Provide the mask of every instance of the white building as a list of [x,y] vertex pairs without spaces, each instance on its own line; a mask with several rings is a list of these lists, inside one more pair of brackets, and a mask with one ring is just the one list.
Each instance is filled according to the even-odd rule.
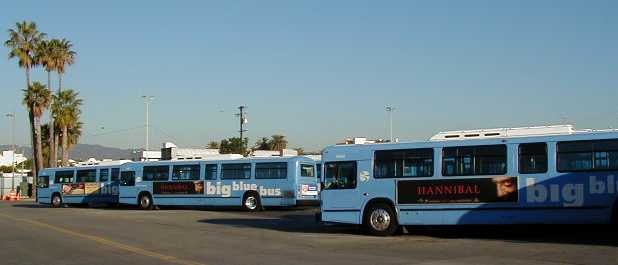
[[252,151],[251,156],[254,157],[281,157],[294,156],[298,156],[298,151],[291,149],[284,149],[280,150],[256,150]]
[[21,163],[27,160],[27,158],[22,154],[18,154],[13,151],[3,151],[0,155],[0,166],[6,166],[10,167],[13,162],[14,161],[16,165]]

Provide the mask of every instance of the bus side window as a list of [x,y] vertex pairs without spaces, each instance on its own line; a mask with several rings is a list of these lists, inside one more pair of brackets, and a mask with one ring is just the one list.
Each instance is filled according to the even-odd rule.
[[345,162],[330,162],[325,164],[325,180],[324,178],[325,185],[324,189],[355,189],[357,184],[357,166],[355,161],[347,161]]
[[320,164],[316,164],[316,175],[318,179],[321,179],[322,171],[321,173],[322,169],[322,165]]
[[548,168],[547,149],[546,143],[543,142],[539,143],[530,143],[520,144],[518,152],[519,154],[519,171],[521,174],[525,174],[546,173]]
[[135,172],[133,171],[123,171],[121,174],[120,181],[120,185],[123,186],[134,186],[135,184]]
[[77,182],[96,182],[96,169],[91,169],[87,170],[78,170],[77,173]]
[[108,182],[109,178],[109,169],[100,169],[99,177],[99,181],[102,182]]
[[70,171],[59,171],[55,172],[55,176],[54,183],[73,183],[74,177],[74,171],[72,170],[68,170]]
[[120,170],[119,168],[112,168],[111,171],[111,180],[112,182],[117,181],[119,180]]
[[217,175],[218,165],[216,164],[206,164],[205,169],[205,179],[208,180],[213,180],[217,179]]

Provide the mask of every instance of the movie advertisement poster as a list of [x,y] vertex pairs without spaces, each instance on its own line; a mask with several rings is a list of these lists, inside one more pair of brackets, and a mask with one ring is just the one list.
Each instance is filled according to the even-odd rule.
[[84,183],[85,190],[85,194],[88,195],[93,195],[98,193],[100,189],[100,183],[96,183],[97,182],[93,183]]
[[154,194],[167,195],[175,195],[182,194],[186,195],[195,194],[204,194],[204,181],[184,181],[180,182],[157,182],[153,183],[153,190]]
[[85,184],[83,183],[79,183],[75,184],[63,184],[62,187],[62,191],[64,195],[78,195],[82,196],[85,195]]
[[397,185],[398,199],[398,204],[421,204],[444,203],[481,203],[510,202],[514,203],[518,201],[517,177],[502,176],[496,177],[459,179],[425,180],[408,180],[398,181]]

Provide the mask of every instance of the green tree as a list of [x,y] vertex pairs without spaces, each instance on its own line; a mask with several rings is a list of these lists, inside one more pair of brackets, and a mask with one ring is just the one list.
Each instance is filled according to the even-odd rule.
[[295,149],[297,152],[299,156],[305,155],[305,153],[304,149],[299,147],[300,148],[295,148]]
[[[52,112],[55,117],[59,128],[61,128],[61,148],[62,166],[69,166],[68,159],[69,161],[70,135],[70,130],[80,128],[79,133],[81,136],[81,125],[79,121],[81,114],[81,106],[83,101],[77,97],[80,94],[71,89],[70,89],[59,92],[59,94],[54,96],[54,104],[52,107]],[[76,144],[79,137],[78,135],[74,140],[74,144]]]
[[[28,109],[29,113],[29,118],[31,126],[33,132],[32,136],[34,160],[34,165],[33,176],[37,176],[39,171],[43,168],[42,146],[41,139],[41,117],[45,109],[49,106],[51,99],[51,94],[44,84],[37,81],[27,88],[23,90],[24,94],[23,103]],[[35,197],[37,193],[33,193]],[[36,183],[36,177],[35,178],[34,177]]]
[[0,173],[9,173],[13,172],[13,168],[10,166],[0,166]]
[[225,139],[221,141],[220,146],[220,153],[223,154],[240,154],[244,156],[247,154],[245,147],[247,145],[248,139],[249,138],[245,138],[241,140],[239,137],[232,137],[234,138]]
[[263,137],[257,141],[253,149],[256,150],[272,150],[271,140],[266,137]]
[[276,151],[282,150],[287,148],[288,141],[284,138],[286,137],[282,135],[273,135],[270,141],[269,142],[271,146],[271,150],[278,150]]
[[9,55],[9,59],[18,58],[18,63],[20,68],[24,68],[26,73],[26,87],[31,87],[31,70],[36,64],[35,58],[34,58],[37,45],[45,38],[46,34],[38,31],[36,23],[32,22],[23,21],[16,23],[16,29],[9,29],[9,39],[3,44],[10,49]]
[[207,146],[208,149],[219,149],[220,147],[220,143],[219,143],[215,141],[211,141]]

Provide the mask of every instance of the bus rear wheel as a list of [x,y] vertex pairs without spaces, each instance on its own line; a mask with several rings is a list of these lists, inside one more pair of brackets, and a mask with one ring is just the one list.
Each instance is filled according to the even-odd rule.
[[52,197],[51,202],[51,206],[54,208],[60,208],[62,205],[62,199],[60,195],[58,194],[54,194]]
[[261,203],[259,197],[256,193],[247,193],[244,197],[243,199],[242,206],[246,211],[251,211],[255,212],[256,211],[260,211],[262,208]]
[[149,194],[142,194],[139,198],[138,205],[139,203],[139,208],[143,210],[149,210],[153,209],[153,205],[152,198]]
[[392,207],[385,203],[376,203],[369,206],[365,214],[363,223],[366,230],[369,234],[376,236],[390,236],[396,233],[398,226],[397,215],[396,217],[395,212]]

